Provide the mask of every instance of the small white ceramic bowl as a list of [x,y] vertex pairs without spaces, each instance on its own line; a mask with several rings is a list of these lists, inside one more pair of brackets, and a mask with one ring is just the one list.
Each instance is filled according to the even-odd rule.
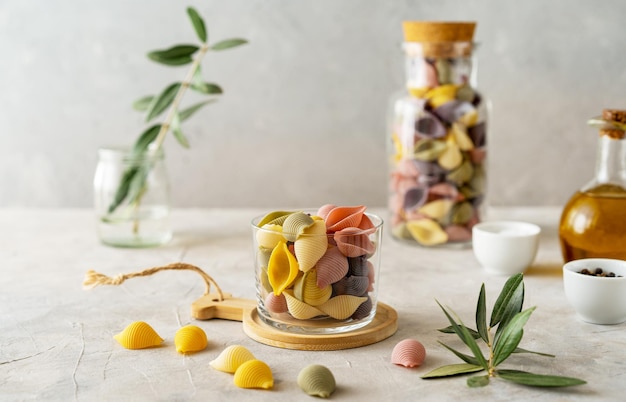
[[489,221],[474,225],[472,231],[472,241],[474,254],[479,262],[489,274],[510,275],[523,272],[533,263],[537,253],[541,228],[537,225],[531,223],[512,221]]
[[[584,321],[595,324],[618,324],[626,321],[626,261],[611,259],[592,258],[576,260],[566,263],[563,267],[563,279],[566,298],[573,307],[580,318]],[[606,273],[612,272],[620,277],[598,277],[579,273],[584,267],[593,272],[597,268],[601,268]]]

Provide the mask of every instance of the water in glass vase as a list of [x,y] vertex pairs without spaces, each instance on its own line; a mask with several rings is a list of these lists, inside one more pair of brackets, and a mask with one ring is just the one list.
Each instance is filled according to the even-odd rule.
[[98,233],[102,242],[111,246],[124,247],[149,247],[161,245],[167,243],[172,237],[169,220],[169,208],[166,206],[146,206],[141,208],[135,213],[129,214],[123,210],[119,213],[102,216],[99,220],[98,225]]
[[626,260],[626,189],[616,185],[604,184],[583,192],[577,192],[570,200],[564,209],[560,224],[560,236],[564,261],[586,258],[612,258]]

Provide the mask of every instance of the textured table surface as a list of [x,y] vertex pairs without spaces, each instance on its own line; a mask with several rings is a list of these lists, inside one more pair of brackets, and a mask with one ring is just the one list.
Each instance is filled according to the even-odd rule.
[[[249,220],[262,211],[249,209],[179,210],[173,212],[174,240],[166,246],[150,249],[118,249],[101,245],[96,238],[92,210],[0,210],[0,400],[218,400],[254,401],[271,400],[312,400],[295,384],[299,369],[311,363],[323,364],[333,371],[338,386],[331,400],[387,401],[422,400],[571,400],[622,400],[626,390],[626,325],[598,326],[580,322],[565,300],[562,284],[561,259],[556,231],[557,209],[500,211],[500,217],[521,218],[540,223],[544,229],[536,262],[525,274],[526,307],[538,306],[526,325],[521,347],[556,354],[555,358],[516,354],[502,366],[547,374],[559,374],[585,379],[589,384],[565,389],[534,389],[496,379],[484,388],[468,389],[464,377],[425,381],[419,377],[437,366],[461,362],[437,342],[442,341],[465,350],[454,336],[436,331],[448,324],[435,299],[455,310],[466,323],[472,323],[480,284],[485,282],[489,312],[506,278],[487,274],[479,266],[470,249],[460,250],[422,249],[397,242],[384,234],[378,299],[395,308],[399,317],[397,334],[381,342],[360,348],[323,352],[284,350],[260,344],[245,336],[240,322],[219,320],[195,321],[190,315],[190,304],[204,293],[204,284],[194,272],[159,272],[153,276],[131,279],[121,285],[82,290],[84,273],[90,268],[111,276],[181,261],[200,266],[234,297],[255,298]],[[217,371],[208,365],[226,346],[241,343],[271,367],[276,382],[272,391],[240,389],[234,385],[232,375]],[[148,321],[165,340],[162,347],[136,351],[123,349],[112,337],[132,321]],[[205,351],[184,357],[175,351],[173,338],[177,328],[190,322],[205,329],[210,343]],[[422,367],[408,369],[390,364],[392,347],[404,338],[415,338],[426,346],[427,358]]]

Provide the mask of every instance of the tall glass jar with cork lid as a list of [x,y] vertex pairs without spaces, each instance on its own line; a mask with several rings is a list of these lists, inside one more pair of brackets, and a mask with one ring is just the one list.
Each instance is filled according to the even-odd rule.
[[626,110],[605,109],[601,116],[589,120],[590,125],[599,129],[599,138],[596,162],[595,177],[587,184],[573,195],[564,208],[561,216],[559,234],[562,252],[565,262],[585,258],[610,258],[626,260]]
[[423,246],[463,247],[471,244],[472,226],[480,221],[485,192],[486,130],[487,110],[484,99],[476,90],[476,74],[473,37],[476,23],[472,22],[433,22],[409,21],[403,23],[406,78],[406,88],[392,100],[389,115],[388,129],[389,133],[388,148],[390,177],[389,184],[389,203],[391,230],[393,237]]

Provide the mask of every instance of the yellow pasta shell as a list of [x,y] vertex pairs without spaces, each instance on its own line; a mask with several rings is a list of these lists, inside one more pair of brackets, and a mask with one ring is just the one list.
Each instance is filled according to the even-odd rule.
[[255,359],[254,355],[246,348],[240,345],[231,345],[224,349],[217,358],[209,363],[210,366],[217,370],[229,373],[235,373],[238,368],[245,362]]
[[461,150],[466,151],[470,150],[474,148],[474,144],[473,142],[467,133],[466,127],[462,125],[457,123],[452,124],[451,132],[456,142]]
[[293,212],[291,211],[274,211],[267,214],[261,219],[257,225],[259,228],[267,224],[273,224],[281,226],[286,218]]
[[294,294],[296,298],[312,306],[317,306],[327,301],[332,296],[332,286],[328,285],[322,288],[317,285],[317,271],[314,269],[305,273],[294,283]]
[[407,221],[406,226],[407,230],[411,233],[412,237],[419,243],[426,246],[431,246],[444,243],[448,241],[448,234],[442,229],[438,223],[429,219],[418,219],[420,220]]
[[419,208],[418,212],[428,216],[435,219],[440,219],[447,216],[455,202],[454,200],[446,199],[440,199],[428,203]]
[[273,250],[268,263],[268,278],[275,295],[281,295],[282,291],[290,286],[297,276],[299,271],[299,264],[295,257],[290,251],[285,241],[280,241]]
[[114,334],[114,339],[118,341],[122,346],[128,349],[140,349],[152,347],[160,345],[163,341],[163,340],[150,325],[142,321],[137,321],[130,324],[121,332],[115,335]]
[[252,388],[271,389],[273,386],[273,376],[270,367],[265,363],[259,360],[249,360],[238,367],[235,373],[233,382],[237,386],[243,388]]
[[174,340],[177,352],[184,354],[187,353],[197,352],[205,349],[208,344],[206,333],[199,327],[192,325],[188,325],[181,328],[176,332]]
[[279,242],[284,240],[282,232],[283,231],[282,226],[274,224],[266,224],[259,229],[256,233],[256,239],[259,246],[263,248],[269,249],[273,249]]
[[299,264],[299,269],[304,272],[306,272],[312,268],[326,252],[328,247],[328,238],[326,235],[326,223],[322,220],[314,220],[313,224],[304,230],[303,234],[294,242],[294,251]]
[[318,316],[324,315],[324,312],[313,306],[311,306],[301,301],[296,298],[291,290],[287,290],[283,292],[285,297],[288,307],[289,312],[293,318],[305,320]]
[[360,305],[368,299],[367,297],[361,297],[350,295],[340,295],[331,298],[326,302],[319,306],[316,307],[327,315],[338,320],[343,320],[349,318],[356,310]]

